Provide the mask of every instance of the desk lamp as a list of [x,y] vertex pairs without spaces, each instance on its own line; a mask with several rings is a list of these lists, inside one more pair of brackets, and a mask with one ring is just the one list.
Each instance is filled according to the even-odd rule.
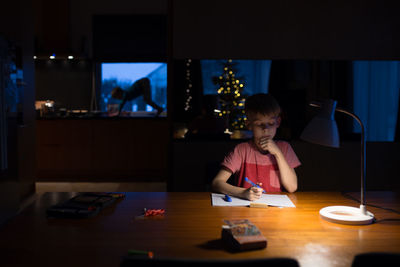
[[361,199],[360,208],[345,206],[330,206],[320,209],[320,216],[324,219],[331,222],[343,224],[347,224],[358,225],[373,223],[374,215],[366,210],[365,194],[366,154],[366,150],[364,126],[359,117],[348,111],[336,107],[336,101],[332,100],[328,100],[322,103],[312,102],[309,106],[317,107],[322,110],[309,123],[301,134],[300,138],[306,141],[320,145],[338,148],[339,146],[339,136],[336,122],[334,118],[334,113],[335,111],[347,114],[356,120],[361,125]]

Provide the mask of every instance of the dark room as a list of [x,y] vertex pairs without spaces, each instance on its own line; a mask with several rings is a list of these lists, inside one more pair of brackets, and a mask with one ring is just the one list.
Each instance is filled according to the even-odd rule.
[[0,10],[0,228],[1,266],[157,266],[172,265],[185,266],[262,264],[266,266],[336,267],[385,266],[400,266],[400,179],[398,175],[400,144],[400,34],[399,5],[395,0],[278,1],[244,0],[113,0],[15,0],[2,3]]

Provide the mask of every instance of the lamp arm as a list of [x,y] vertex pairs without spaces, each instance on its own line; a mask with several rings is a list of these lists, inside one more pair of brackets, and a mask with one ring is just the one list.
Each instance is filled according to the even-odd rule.
[[352,117],[358,122],[361,127],[361,205],[365,206],[366,202],[365,201],[365,194],[366,174],[366,148],[365,131],[364,126],[360,118],[356,115],[348,111],[338,108],[334,109],[339,112],[344,113]]
[[[366,148],[365,131],[364,126],[360,118],[356,115],[350,112],[343,109],[337,108],[336,107],[335,111],[347,114],[353,118],[358,122],[361,127],[361,202],[360,200],[363,209],[365,210],[365,194],[366,174]],[[309,104],[309,105],[315,107],[319,107],[319,108],[323,105],[319,102],[314,101]]]

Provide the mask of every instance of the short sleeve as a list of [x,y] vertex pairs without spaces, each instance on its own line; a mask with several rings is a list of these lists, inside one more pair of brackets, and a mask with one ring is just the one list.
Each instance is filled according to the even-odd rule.
[[301,163],[298,158],[290,144],[286,142],[280,142],[281,150],[284,155],[285,158],[291,168],[295,168],[301,165]]
[[224,159],[221,165],[229,169],[233,173],[234,173],[240,170],[241,165],[243,161],[243,157],[241,155],[243,154],[241,150],[241,146],[239,145],[237,145]]

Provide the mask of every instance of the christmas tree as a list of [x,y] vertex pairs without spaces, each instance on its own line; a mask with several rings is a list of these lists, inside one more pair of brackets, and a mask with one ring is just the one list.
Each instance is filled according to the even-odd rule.
[[245,97],[242,93],[244,85],[240,80],[243,78],[235,76],[236,70],[234,67],[237,63],[233,63],[230,58],[223,66],[223,73],[218,77],[213,77],[213,81],[218,87],[217,91],[219,96],[221,107],[220,111],[219,116],[228,120],[229,130],[241,130],[245,128],[245,116],[244,107]]

